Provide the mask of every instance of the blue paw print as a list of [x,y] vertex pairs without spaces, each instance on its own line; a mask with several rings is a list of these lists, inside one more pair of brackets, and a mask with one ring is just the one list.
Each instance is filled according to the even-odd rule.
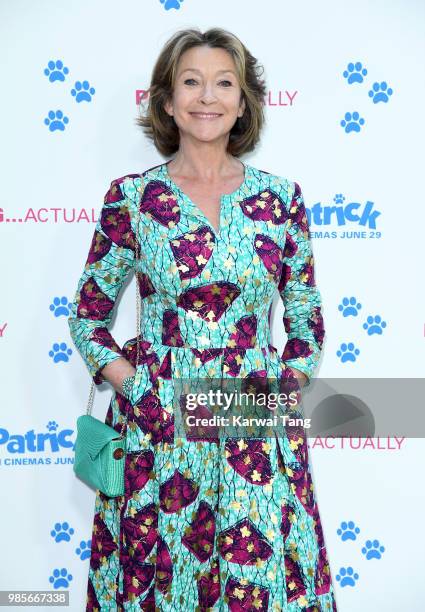
[[65,342],[59,343],[54,343],[52,348],[49,352],[49,356],[53,358],[54,363],[57,363],[61,361],[67,362],[69,361],[69,357],[72,353],[72,349],[68,348]]
[[380,545],[378,540],[367,540],[364,547],[362,548],[362,552],[365,556],[367,560],[374,559],[381,559],[382,554],[385,550],[384,546]]
[[334,200],[335,204],[342,204],[345,200],[345,196],[344,198],[343,194],[335,194]]
[[178,10],[182,7],[180,6],[183,1],[184,0],[160,0],[161,4],[163,4],[165,9],[169,10],[173,8]]
[[352,296],[351,298],[344,297],[341,304],[338,306],[338,310],[341,311],[344,317],[353,316],[357,316],[358,312],[361,308],[361,303],[357,302],[356,298]]
[[55,317],[58,317],[62,315],[67,316],[71,313],[70,312],[71,304],[65,296],[58,298],[60,297],[55,297],[49,307],[50,311],[54,312]]
[[56,542],[65,541],[70,541],[71,537],[74,533],[74,529],[70,527],[68,523],[64,522],[65,523],[56,523],[50,533],[53,538],[54,538]]
[[74,88],[71,91],[71,95],[75,97],[77,103],[84,101],[91,102],[92,97],[95,93],[95,89],[90,86],[89,82],[86,80],[82,82],[76,80]]
[[389,97],[393,94],[393,90],[390,88],[388,88],[387,82],[383,81],[380,83],[376,82],[372,84],[372,89],[368,93],[369,96],[375,104],[381,102],[387,103],[389,101]]
[[52,576],[49,577],[49,582],[53,584],[53,588],[57,589],[61,587],[65,588],[69,586],[70,581],[73,579],[72,575],[68,573],[66,568],[62,568],[61,570],[57,569],[54,570]]
[[356,356],[358,356],[360,352],[359,349],[355,348],[355,344],[351,342],[349,343],[341,343],[340,348],[336,353],[338,357],[340,357],[341,362],[344,363],[348,361],[355,362],[356,360]]
[[347,79],[348,84],[357,83],[362,83],[364,79],[363,78],[367,73],[367,69],[363,68],[361,62],[354,63],[350,62],[347,66],[347,69],[343,72],[343,76]]
[[353,568],[350,566],[346,568],[341,567],[338,574],[336,576],[336,580],[340,582],[341,587],[351,586],[355,586],[359,576],[358,574],[354,572]]
[[368,335],[378,334],[382,334],[384,329],[387,325],[387,323],[381,319],[382,318],[378,315],[373,316],[368,316],[366,321],[363,325],[363,329],[367,330]]
[[351,113],[349,112],[345,113],[344,118],[340,123],[343,128],[344,128],[346,133],[353,132],[360,132],[362,124],[363,126],[365,122],[364,118],[360,118],[359,112],[355,112]]
[[84,540],[80,541],[79,547],[77,547],[75,551],[78,556],[79,556],[81,560],[84,560],[91,557],[91,541],[90,539],[85,541]]
[[69,69],[62,64],[64,63],[60,60],[55,61],[49,60],[47,67],[44,71],[44,74],[49,77],[49,82],[60,81],[65,81],[65,75],[69,73]]
[[340,526],[337,530],[337,534],[341,536],[341,541],[352,540],[356,540],[357,536],[360,532],[360,530],[352,520],[347,522],[343,521]]
[[69,118],[63,114],[61,110],[54,111],[50,110],[47,117],[44,120],[45,125],[49,126],[49,130],[53,132],[54,131],[58,130],[65,131],[65,125],[69,123]]
[[56,431],[58,428],[59,427],[56,421],[53,420],[48,422],[47,427],[48,431]]

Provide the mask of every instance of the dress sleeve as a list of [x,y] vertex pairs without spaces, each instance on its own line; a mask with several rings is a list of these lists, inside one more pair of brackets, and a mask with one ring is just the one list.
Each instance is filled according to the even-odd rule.
[[75,297],[70,309],[68,323],[72,340],[82,357],[96,385],[101,384],[105,379],[101,372],[103,367],[114,360],[124,356],[121,349],[108,331],[112,318],[115,303],[123,283],[133,267],[135,258],[135,237],[131,223],[130,200],[125,197],[122,190],[123,178],[112,180],[110,187],[104,197],[104,203],[97,221],[87,259],[78,283]]
[[283,266],[278,288],[285,310],[283,318],[284,327],[287,334],[287,340],[281,357],[287,366],[293,367],[303,372],[307,377],[306,385],[310,384],[310,380],[319,360],[325,333],[322,314],[322,304],[321,295],[316,285],[314,270],[314,263],[309,226],[302,193],[300,186],[294,182],[288,211],[289,215],[288,226],[283,255]]

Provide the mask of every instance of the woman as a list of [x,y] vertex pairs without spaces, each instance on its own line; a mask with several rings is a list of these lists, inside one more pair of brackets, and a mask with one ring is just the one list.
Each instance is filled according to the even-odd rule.
[[[113,181],[108,189],[69,319],[71,335],[97,385],[107,380],[115,389],[105,422],[119,430],[125,415],[128,450],[125,471],[125,495],[109,499],[97,490],[88,585],[87,610],[337,610],[328,562],[308,461],[306,438],[302,430],[283,437],[189,439],[175,435],[173,399],[174,384],[180,378],[283,379],[295,374],[301,386],[309,381],[319,360],[324,335],[320,294],[315,284],[312,250],[302,193],[298,184],[243,163],[239,156],[254,149],[263,125],[264,82],[258,78],[256,60],[233,34],[216,28],[203,33],[195,29],[177,32],[166,44],[153,71],[147,115],[138,120],[162,155],[175,157],[143,172],[144,188],[137,225],[141,174],[130,174]],[[142,302],[140,359],[136,365],[136,339],[128,340],[121,350],[108,330],[118,293],[134,264],[136,238],[141,246],[137,280]],[[270,342],[270,313],[276,288],[285,304],[284,326],[289,338],[281,358]]]

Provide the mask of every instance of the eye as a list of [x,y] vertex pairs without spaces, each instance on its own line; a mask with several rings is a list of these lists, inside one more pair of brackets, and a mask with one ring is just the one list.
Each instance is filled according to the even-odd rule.
[[[224,80],[220,81],[220,84],[227,84],[224,86],[229,87],[227,86],[232,86],[232,82],[228,80]],[[193,78],[188,78],[184,80],[184,84],[186,84],[192,81],[192,82],[196,83],[197,81]]]

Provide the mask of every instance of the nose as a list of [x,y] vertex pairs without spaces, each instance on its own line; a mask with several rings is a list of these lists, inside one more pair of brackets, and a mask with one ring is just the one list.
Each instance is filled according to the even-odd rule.
[[206,83],[203,87],[200,94],[200,101],[206,103],[210,103],[216,100],[217,98],[215,94],[213,84],[209,83]]

